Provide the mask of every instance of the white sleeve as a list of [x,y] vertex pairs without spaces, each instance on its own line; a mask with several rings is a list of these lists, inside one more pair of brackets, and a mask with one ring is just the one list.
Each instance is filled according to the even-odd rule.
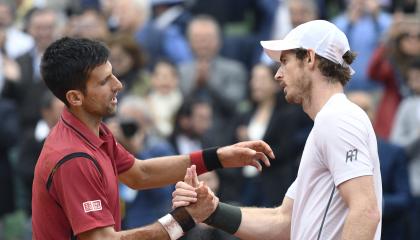
[[296,196],[296,180],[295,180],[288,189],[286,193],[286,196],[294,200]]
[[342,116],[331,116],[328,118],[324,118],[324,120],[319,128],[317,139],[319,139],[319,145],[322,156],[321,160],[328,168],[332,175],[336,186],[350,179],[362,176],[373,175],[373,164],[372,157],[369,151],[369,132],[364,122],[365,120],[356,116],[340,115]]

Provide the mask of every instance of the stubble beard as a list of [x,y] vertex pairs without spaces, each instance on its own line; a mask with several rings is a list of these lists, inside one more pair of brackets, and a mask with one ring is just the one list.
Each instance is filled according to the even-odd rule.
[[296,79],[296,83],[295,87],[296,93],[286,94],[286,101],[289,103],[297,104],[301,105],[305,102],[306,103],[311,100],[312,81],[307,77],[306,77],[305,73],[303,73]]

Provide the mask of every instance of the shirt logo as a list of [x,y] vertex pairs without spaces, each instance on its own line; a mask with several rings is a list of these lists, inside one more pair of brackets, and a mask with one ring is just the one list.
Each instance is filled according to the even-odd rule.
[[89,201],[85,202],[81,205],[83,205],[84,212],[87,213],[89,212],[102,210],[102,208],[101,201],[99,200],[92,200],[94,201]]
[[353,162],[351,161],[356,161],[357,159],[358,150],[356,149],[351,150],[347,151],[346,156],[346,164],[348,161]]

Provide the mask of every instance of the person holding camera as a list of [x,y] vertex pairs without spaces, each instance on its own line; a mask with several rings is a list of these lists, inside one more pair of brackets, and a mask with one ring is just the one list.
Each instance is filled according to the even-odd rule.
[[[163,138],[159,137],[156,127],[149,109],[147,99],[133,95],[126,95],[121,99],[116,117],[110,119],[106,122],[111,131],[114,135],[118,142],[122,144],[128,151],[139,159],[147,160],[152,158],[173,155],[176,153],[171,145]],[[128,229],[146,225],[155,221],[171,209],[171,204],[172,192],[175,186],[171,185],[158,188],[149,189],[138,191],[130,188],[121,183],[119,187],[120,193],[120,197],[124,205],[123,210],[122,229]]]

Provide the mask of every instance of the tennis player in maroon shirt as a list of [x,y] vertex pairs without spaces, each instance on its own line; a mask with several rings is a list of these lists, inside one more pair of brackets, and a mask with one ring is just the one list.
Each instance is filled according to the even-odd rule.
[[[188,167],[195,164],[198,172],[202,173],[218,168],[251,165],[261,170],[260,160],[269,167],[268,157],[275,158],[271,149],[264,141],[250,141],[219,148],[211,148],[185,155],[164,157],[143,161],[138,160],[117,143],[110,131],[102,122],[103,117],[111,115],[117,110],[117,94],[122,88],[122,83],[112,74],[112,67],[108,60],[109,50],[101,43],[85,39],[62,38],[50,45],[44,54],[41,65],[42,76],[47,86],[66,106],[59,121],[46,140],[36,166],[33,187],[32,211],[33,238],[38,240],[65,239],[176,239],[194,226],[194,219],[200,219],[193,207],[174,210],[151,225],[121,232],[118,184],[119,180],[133,189],[143,189],[163,186],[182,180]],[[204,193],[208,190],[203,185],[200,190]],[[209,207],[208,212],[215,210]],[[206,201],[215,201],[210,198]],[[209,202],[208,206],[214,206]]]

